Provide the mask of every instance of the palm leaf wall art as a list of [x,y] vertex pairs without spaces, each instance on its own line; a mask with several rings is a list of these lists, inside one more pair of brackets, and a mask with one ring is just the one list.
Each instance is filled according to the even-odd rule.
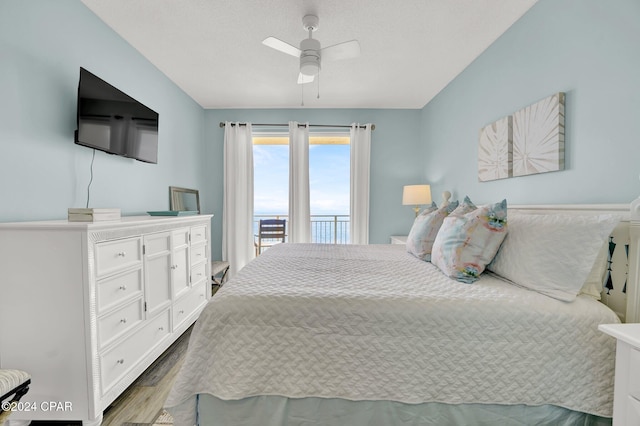
[[559,92],[519,110],[512,115],[502,118],[480,129],[478,148],[478,178],[481,182],[512,177],[564,170],[565,164],[565,93]]

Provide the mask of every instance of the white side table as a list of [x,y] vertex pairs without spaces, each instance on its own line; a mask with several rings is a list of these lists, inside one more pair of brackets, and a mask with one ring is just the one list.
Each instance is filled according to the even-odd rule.
[[407,236],[405,235],[395,235],[390,237],[391,244],[406,244],[407,240]]
[[616,338],[617,340],[613,415],[613,426],[634,425],[640,425],[640,323],[628,323],[626,324],[605,324],[599,325],[599,330]]

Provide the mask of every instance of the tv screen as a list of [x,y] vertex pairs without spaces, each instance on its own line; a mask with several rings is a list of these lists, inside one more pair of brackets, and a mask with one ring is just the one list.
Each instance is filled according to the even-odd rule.
[[83,68],[80,68],[80,78],[78,88],[77,115],[77,129],[75,133],[75,143],[109,153],[131,158],[148,163],[157,163],[158,137],[158,114],[154,111],[142,104]]

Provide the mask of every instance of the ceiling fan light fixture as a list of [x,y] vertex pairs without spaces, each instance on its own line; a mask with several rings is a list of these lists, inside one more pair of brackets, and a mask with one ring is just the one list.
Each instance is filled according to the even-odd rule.
[[302,40],[298,48],[277,38],[271,36],[264,39],[262,44],[289,55],[299,58],[299,67],[298,84],[304,84],[314,81],[314,77],[320,73],[322,59],[331,61],[335,60],[352,58],[360,55],[360,47],[357,40],[353,40],[347,41],[323,48],[317,39],[312,38],[312,33],[318,29],[318,17],[314,15],[306,15],[303,19],[303,27],[308,33],[308,38]]
[[300,61],[300,71],[303,75],[310,76],[314,76],[318,74],[320,70],[320,57],[313,55],[307,55],[305,56],[301,56]]

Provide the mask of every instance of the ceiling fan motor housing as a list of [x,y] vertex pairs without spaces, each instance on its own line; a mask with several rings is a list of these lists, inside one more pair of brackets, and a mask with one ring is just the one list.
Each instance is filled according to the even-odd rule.
[[300,72],[305,75],[310,76],[315,76],[320,70],[320,42],[315,39],[308,38],[303,40],[300,44],[301,55],[300,56]]
[[303,18],[302,23],[303,21],[303,27],[305,31],[315,31],[318,29],[319,23],[319,18],[315,15],[305,15]]

